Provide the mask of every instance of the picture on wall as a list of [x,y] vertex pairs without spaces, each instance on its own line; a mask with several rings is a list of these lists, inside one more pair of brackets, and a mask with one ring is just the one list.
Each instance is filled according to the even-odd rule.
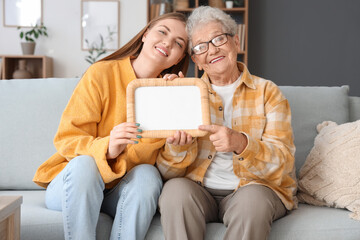
[[119,2],[116,0],[106,0],[102,1],[98,0],[82,0],[81,12],[81,20],[82,50],[96,49],[109,50],[115,50],[119,48]]
[[3,23],[5,27],[31,27],[43,23],[42,14],[42,0],[4,0],[3,11]]

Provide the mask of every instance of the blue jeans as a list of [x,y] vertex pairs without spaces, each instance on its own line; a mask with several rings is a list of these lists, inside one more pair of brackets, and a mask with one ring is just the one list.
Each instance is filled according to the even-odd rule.
[[63,216],[65,239],[79,240],[84,239],[89,240],[96,239],[96,228],[100,212],[106,213],[114,218],[110,239],[124,239],[128,240],[137,239],[144,239],[153,217],[156,211],[158,199],[162,188],[162,180],[158,171],[154,166],[147,164],[138,165],[128,172],[114,188],[105,190],[105,186],[97,167],[95,161],[92,157],[83,155],[72,159],[67,165],[48,186],[46,192],[46,204],[47,208],[54,210],[62,211]]

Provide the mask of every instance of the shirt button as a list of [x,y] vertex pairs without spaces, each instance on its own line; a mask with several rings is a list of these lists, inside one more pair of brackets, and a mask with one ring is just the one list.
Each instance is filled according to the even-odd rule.
[[240,161],[243,161],[244,159],[245,158],[241,157],[237,159]]
[[212,155],[210,155],[209,154],[208,159],[212,159]]
[[223,109],[221,105],[219,108],[219,111],[222,111]]

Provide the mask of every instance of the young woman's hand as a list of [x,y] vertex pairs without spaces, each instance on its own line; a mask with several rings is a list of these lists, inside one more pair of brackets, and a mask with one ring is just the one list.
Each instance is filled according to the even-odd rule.
[[110,133],[110,137],[108,150],[106,156],[107,159],[113,159],[119,156],[123,151],[127,145],[128,144],[134,144],[139,143],[135,140],[131,140],[134,139],[141,138],[141,135],[138,135],[143,131],[137,127],[139,127],[139,124],[134,123],[124,122],[114,127]]
[[170,81],[176,78],[183,78],[185,77],[183,73],[180,71],[178,75],[174,74],[165,74],[163,77],[163,79],[167,80],[166,81],[170,80]]
[[175,136],[169,137],[166,140],[166,141],[168,144],[177,145],[183,145],[190,144],[192,141],[192,136],[188,134],[184,131],[178,131],[173,135]]

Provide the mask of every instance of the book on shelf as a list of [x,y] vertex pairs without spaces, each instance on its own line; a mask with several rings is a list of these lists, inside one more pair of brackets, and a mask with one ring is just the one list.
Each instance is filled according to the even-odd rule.
[[240,51],[245,51],[245,40],[246,28],[245,24],[238,24],[238,33],[240,44]]
[[2,59],[0,55],[0,79],[2,79]]
[[171,4],[169,3],[153,3],[155,4],[151,4],[150,9],[150,20],[151,20],[156,17],[162,15],[166,13],[171,12]]

